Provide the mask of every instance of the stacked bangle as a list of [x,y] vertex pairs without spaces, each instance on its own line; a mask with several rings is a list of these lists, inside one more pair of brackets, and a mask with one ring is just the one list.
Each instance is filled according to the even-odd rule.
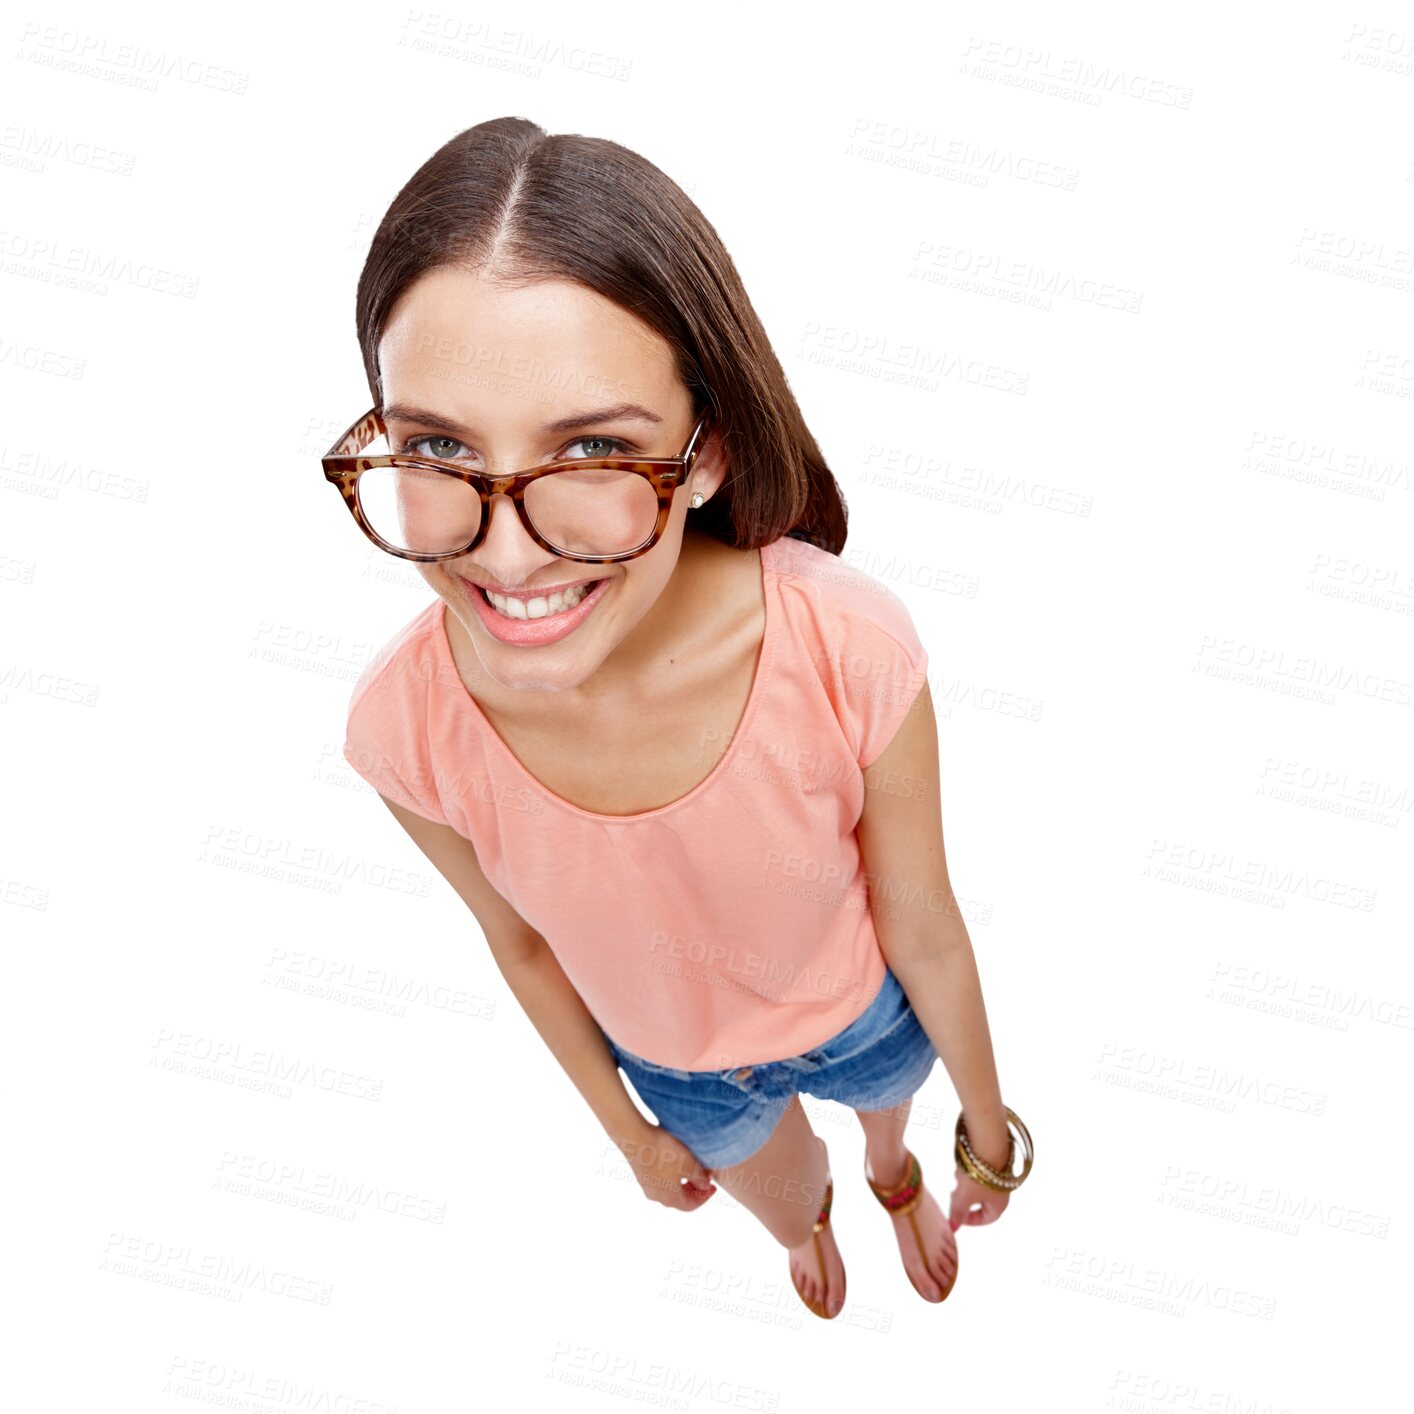
[[1004,1172],[998,1170],[979,1158],[971,1149],[961,1111],[958,1118],[955,1133],[955,1153],[958,1163],[971,1178],[985,1186],[1001,1190],[1013,1190],[1023,1183],[1031,1170],[1034,1152],[1029,1131],[1013,1110],[1004,1106],[1009,1130],[1014,1129],[1021,1140],[1024,1153],[1023,1167],[1020,1175],[1012,1175],[1011,1170],[1015,1154],[1016,1138],[1008,1132],[1009,1149]]

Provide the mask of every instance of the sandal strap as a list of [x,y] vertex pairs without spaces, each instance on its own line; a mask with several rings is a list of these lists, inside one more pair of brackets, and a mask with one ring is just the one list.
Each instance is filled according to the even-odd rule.
[[881,1205],[896,1216],[911,1212],[922,1199],[922,1175],[921,1166],[916,1156],[910,1150],[904,1150],[909,1161],[904,1179],[892,1187],[885,1187],[869,1177],[866,1167],[866,1180]]
[[[828,1179],[824,1200],[812,1230],[812,1240],[822,1289],[828,1285],[828,1276],[825,1258],[818,1233],[828,1224],[833,1197],[833,1181]],[[826,1319],[830,1319],[829,1314],[821,1301],[808,1299],[792,1276],[792,1283],[801,1299],[814,1314]]]

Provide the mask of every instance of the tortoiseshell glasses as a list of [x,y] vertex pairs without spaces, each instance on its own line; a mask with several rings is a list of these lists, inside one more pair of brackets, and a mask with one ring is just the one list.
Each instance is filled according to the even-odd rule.
[[495,476],[446,459],[369,449],[381,438],[387,447],[387,429],[376,407],[354,422],[321,460],[326,478],[339,489],[360,530],[378,547],[395,556],[424,563],[452,559],[477,549],[489,525],[491,496],[509,495],[527,534],[543,548],[560,557],[592,564],[633,559],[651,549],[667,525],[674,491],[685,482],[700,451],[710,415],[703,413],[680,456],[659,458],[574,458],[557,460],[510,475]]

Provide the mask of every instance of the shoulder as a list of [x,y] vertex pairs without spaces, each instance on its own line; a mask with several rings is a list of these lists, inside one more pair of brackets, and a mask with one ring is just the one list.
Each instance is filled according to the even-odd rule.
[[839,556],[808,542],[784,537],[764,548],[768,564],[778,573],[782,601],[802,651],[811,659],[835,706],[835,712],[861,766],[867,767],[880,755],[928,678],[928,652],[904,597],[876,576],[844,562]]
[[369,700],[387,694],[425,693],[434,654],[434,633],[440,629],[442,600],[438,597],[425,607],[373,652],[351,690],[348,706],[350,717]]
[[828,632],[828,642],[838,649],[865,644],[883,637],[910,651],[921,646],[911,613],[903,597],[880,578],[843,561],[840,556],[802,540],[783,537],[763,548],[764,554],[794,598],[815,612],[820,628]]
[[437,677],[439,663],[434,634],[440,631],[442,602],[439,597],[413,617],[375,652],[354,685],[348,703],[343,754],[349,765],[382,795],[440,823],[447,822],[436,800],[429,735],[429,692]]

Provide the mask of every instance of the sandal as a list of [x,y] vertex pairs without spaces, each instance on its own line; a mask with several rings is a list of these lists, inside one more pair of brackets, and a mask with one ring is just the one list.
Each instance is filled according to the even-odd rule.
[[[833,1180],[828,1178],[824,1200],[812,1230],[812,1235],[822,1288],[828,1291],[828,1275],[819,1235],[829,1221],[833,1197]],[[804,1304],[816,1315],[825,1319],[833,1319],[822,1302],[807,1298],[792,1273],[792,1283]],[[845,1292],[842,1285],[840,1296],[840,1305],[842,1310]]]
[[[869,1175],[867,1155],[865,1163],[866,1182],[880,1203],[894,1216],[907,1214],[925,1268],[932,1270],[914,1212],[921,1200],[923,1192],[921,1165],[915,1155],[905,1148],[908,1165],[904,1179],[892,1188],[887,1188],[875,1182]],[[907,1272],[910,1283],[922,1298],[933,1304],[942,1304],[955,1287],[958,1269],[955,1264],[952,1280],[945,1286],[938,1282],[943,1294],[936,1301],[925,1295],[914,1280],[912,1272]]]

